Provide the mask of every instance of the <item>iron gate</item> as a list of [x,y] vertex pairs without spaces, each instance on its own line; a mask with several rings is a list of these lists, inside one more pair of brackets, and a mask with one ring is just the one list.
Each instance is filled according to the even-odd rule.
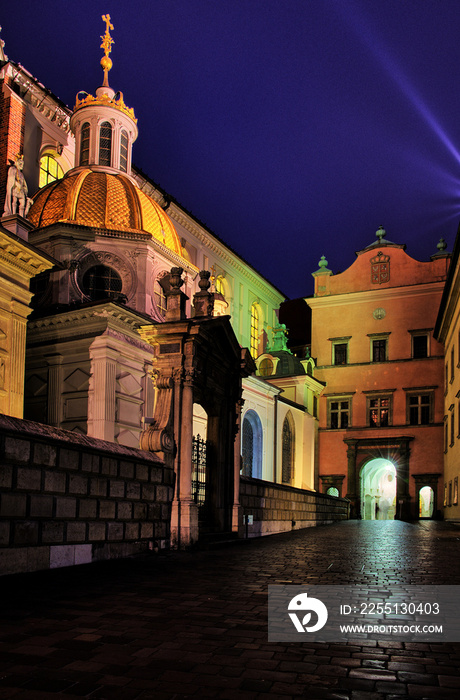
[[206,462],[207,442],[199,435],[193,436],[192,447],[192,496],[195,503],[199,506],[204,505],[206,497]]

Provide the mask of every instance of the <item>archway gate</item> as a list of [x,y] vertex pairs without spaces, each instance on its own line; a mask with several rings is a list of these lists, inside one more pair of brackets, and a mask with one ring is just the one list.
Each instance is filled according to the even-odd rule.
[[396,469],[396,483],[397,487],[396,498],[396,517],[400,519],[410,519],[409,471],[410,449],[410,443],[414,438],[410,436],[395,436],[397,437],[361,439],[348,438],[344,440],[347,446],[348,478],[348,492],[346,496],[351,502],[351,518],[359,518],[361,510],[360,483],[360,476],[361,468],[370,460],[382,458],[392,463]]
[[240,449],[239,432],[241,413],[242,379],[256,369],[248,350],[239,346],[228,316],[213,317],[213,295],[209,293],[209,272],[200,272],[200,292],[194,295],[195,317],[186,319],[185,310],[186,295],[180,292],[182,268],[173,268],[169,276],[169,288],[166,292],[167,308],[164,323],[144,326],[139,331],[142,338],[154,347],[153,377],[157,392],[153,419],[145,419],[148,426],[141,436],[141,449],[158,452],[165,461],[174,464],[176,480],[171,519],[171,545],[178,548],[192,545],[199,538],[198,507],[192,491],[193,465],[193,403],[201,404],[208,416],[206,470],[206,507],[209,521],[216,532],[239,531],[239,491]]

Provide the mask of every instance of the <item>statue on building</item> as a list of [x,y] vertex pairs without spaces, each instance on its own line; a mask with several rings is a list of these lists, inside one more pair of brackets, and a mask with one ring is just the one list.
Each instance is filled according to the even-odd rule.
[[291,352],[287,346],[287,340],[288,332],[285,324],[278,324],[272,328],[273,334],[273,338],[271,346],[267,344],[266,352],[284,351]]
[[5,205],[3,215],[13,215],[17,213],[22,217],[26,217],[33,202],[28,196],[28,187],[23,172],[24,160],[22,155],[17,155],[14,162],[9,168],[7,180]]

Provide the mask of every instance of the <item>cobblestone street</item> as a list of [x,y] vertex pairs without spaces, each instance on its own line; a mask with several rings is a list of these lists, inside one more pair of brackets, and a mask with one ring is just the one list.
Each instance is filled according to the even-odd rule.
[[338,700],[402,700],[406,698],[457,700],[460,695],[460,644],[440,644],[364,641],[344,644],[272,643],[267,642],[267,585],[276,583],[367,584],[460,584],[460,526],[427,521],[412,524],[395,521],[350,521],[200,552],[154,555],[150,558],[112,562],[0,579],[2,598],[0,638],[0,698],[28,699],[85,697],[112,700],[194,698],[238,698],[252,700],[295,698]]

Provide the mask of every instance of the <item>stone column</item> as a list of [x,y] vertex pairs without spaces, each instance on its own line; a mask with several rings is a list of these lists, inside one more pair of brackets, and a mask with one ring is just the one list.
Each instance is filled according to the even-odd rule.
[[90,347],[91,371],[88,407],[88,436],[114,442],[115,436],[116,377],[117,359],[117,352],[105,345],[98,347]]
[[24,393],[24,378],[25,356],[26,330],[26,319],[19,316],[13,315],[12,324],[10,367],[10,409],[9,414],[14,417],[23,418]]
[[405,440],[401,442],[400,449],[400,458],[397,465],[397,477],[396,514],[398,519],[409,520],[412,516],[415,520],[416,514],[411,514],[410,509],[409,480],[409,467],[410,449],[408,441]]
[[359,495],[357,492],[356,465],[358,445],[358,439],[348,439],[344,441],[347,445],[347,459],[348,463],[347,484],[347,493],[346,498],[350,500],[351,506],[350,518],[353,519],[359,518],[360,512],[360,502]]
[[48,387],[47,410],[47,422],[49,425],[59,427],[61,423],[61,407],[62,385],[62,365],[63,357],[59,354],[45,356],[48,366]]
[[192,497],[192,450],[193,428],[193,370],[189,370],[184,381],[179,385],[180,397],[175,403],[181,405],[178,413],[179,431],[178,455],[176,461],[176,491],[172,509],[171,526],[171,537],[173,545],[178,548],[191,547],[198,539],[199,534],[198,517],[198,508]]

